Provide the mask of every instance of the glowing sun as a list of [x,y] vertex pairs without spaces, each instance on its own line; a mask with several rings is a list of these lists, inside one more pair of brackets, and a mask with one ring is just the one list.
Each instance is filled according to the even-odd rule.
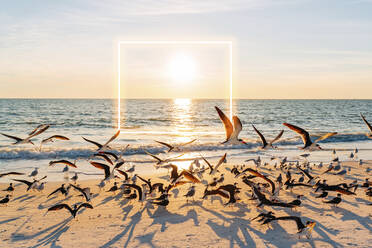
[[194,59],[190,56],[186,54],[175,54],[177,55],[173,56],[168,65],[168,74],[171,79],[175,81],[190,81],[194,79],[196,74],[196,65]]

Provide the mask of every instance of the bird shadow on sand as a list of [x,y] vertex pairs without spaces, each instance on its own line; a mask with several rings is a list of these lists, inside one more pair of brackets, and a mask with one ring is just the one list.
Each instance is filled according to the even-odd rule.
[[12,218],[5,220],[0,221],[0,225],[3,224],[11,222],[21,218],[25,216],[20,216],[18,217]]
[[154,235],[156,234],[156,231],[140,236],[136,236],[135,239],[136,239],[140,242],[139,243],[138,247],[148,246],[152,248],[153,248],[157,247],[153,244],[152,240],[154,239]]
[[159,231],[163,232],[168,228],[167,224],[178,224],[183,223],[189,220],[193,220],[195,226],[199,226],[200,224],[198,218],[197,212],[193,209],[188,211],[185,215],[174,213],[169,212],[166,208],[160,206],[152,213],[148,211],[148,213],[149,217],[153,219],[153,221],[150,225],[150,226],[158,224],[161,225],[161,230]]
[[51,247],[56,247],[54,248],[61,247],[56,244],[56,243],[59,239],[63,233],[67,232],[69,228],[68,224],[70,223],[73,218],[69,217],[61,222],[48,227],[44,229],[33,234],[25,234],[19,231],[23,228],[22,227],[24,226],[29,222],[31,218],[28,218],[17,230],[17,231],[12,234],[11,237],[12,242],[15,243],[21,241],[33,240],[37,238],[39,238],[36,244],[30,247],[36,248],[39,247],[44,247],[49,245]]
[[134,230],[136,226],[140,221],[142,217],[142,215],[146,207],[144,207],[135,214],[129,218],[132,220],[130,222],[123,231],[118,234],[112,238],[112,239],[101,246],[99,247],[104,248],[106,248],[111,247],[116,243],[122,239],[125,235],[128,235],[128,237],[124,245],[124,247],[128,247],[130,241],[133,235]]

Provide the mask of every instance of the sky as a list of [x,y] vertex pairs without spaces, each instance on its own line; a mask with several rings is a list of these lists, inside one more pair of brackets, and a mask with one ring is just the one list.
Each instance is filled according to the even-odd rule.
[[[231,0],[227,1],[209,0],[159,0],[105,1],[87,0],[61,1],[19,0],[3,2],[0,12],[0,98],[116,98],[118,91],[118,55],[121,60],[121,91],[123,96],[130,98],[171,98],[175,97],[224,98],[228,96],[228,56],[226,48],[220,47],[158,47],[154,46],[140,47],[122,46],[119,55],[117,42],[121,40],[228,40],[233,42],[233,97],[253,99],[313,99],[322,98],[331,99],[352,98],[371,99],[372,81],[372,0],[336,0],[332,1],[288,0]],[[190,61],[193,77],[188,80],[181,79],[191,68],[178,72],[178,79],[169,68],[185,65],[175,59],[180,54],[186,55]]]

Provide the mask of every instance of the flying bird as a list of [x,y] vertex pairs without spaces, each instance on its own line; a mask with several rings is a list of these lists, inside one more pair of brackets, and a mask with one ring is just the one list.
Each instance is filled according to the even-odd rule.
[[73,163],[67,160],[59,160],[55,161],[51,161],[49,162],[49,166],[52,166],[58,164],[62,164],[75,168],[76,168],[78,167],[74,164],[76,163]]
[[54,211],[63,209],[64,208],[68,210],[74,218],[75,218],[79,210],[84,207],[87,208],[93,209],[93,206],[91,204],[87,203],[83,203],[79,205],[78,204],[74,204],[74,206],[72,209],[69,205],[65,204],[60,204],[53,206],[48,209],[48,213],[50,211]]
[[363,115],[362,113],[361,115],[360,113],[361,117],[367,126],[369,130],[369,133],[366,134],[367,137],[372,139],[372,128],[371,124],[367,121]]
[[33,145],[36,145],[31,141],[31,137],[32,138],[44,132],[50,127],[49,125],[45,125],[45,126],[36,131],[34,130],[29,136],[25,138],[21,138],[14,136],[2,133],[1,134],[6,137],[12,139],[16,141],[13,143],[12,143],[13,145],[20,144],[25,144],[29,143]]
[[87,139],[83,137],[82,138],[86,141],[93,144],[98,147],[97,151],[102,151],[107,149],[111,149],[108,145],[119,136],[120,132],[120,130],[118,130],[105,144],[101,144],[97,142]]
[[247,144],[243,140],[238,138],[240,131],[241,133],[242,128],[242,124],[240,120],[237,116],[233,116],[233,120],[234,124],[232,124],[228,117],[216,106],[215,107],[215,108],[219,116],[219,117],[223,124],[225,129],[226,139],[221,143],[224,144]]
[[202,156],[201,156],[202,158],[208,166],[208,167],[210,170],[209,174],[212,175],[214,175],[217,171],[218,173],[218,169],[221,164],[225,162],[226,164],[226,159],[227,153],[225,153],[219,160],[217,164],[214,166],[211,165],[207,160],[207,159]]
[[300,135],[304,144],[304,146],[300,149],[311,149],[315,147],[318,149],[322,149],[321,148],[317,143],[318,142],[326,139],[337,134],[337,132],[331,132],[324,135],[317,139],[313,142],[310,137],[309,133],[305,130],[301,128],[291,124],[287,123],[283,123],[283,125],[287,126],[289,128]]
[[181,147],[185,146],[192,143],[196,141],[196,139],[193,139],[193,140],[183,143],[176,145],[172,145],[164,142],[158,141],[154,141],[162,145],[167,147],[168,148],[168,152],[175,151],[181,151]]
[[252,123],[252,126],[253,128],[260,138],[262,143],[261,149],[264,149],[268,147],[273,147],[273,143],[279,140],[282,136],[284,132],[284,130],[283,130],[269,143],[268,144],[265,138],[262,133],[258,130],[256,128]]

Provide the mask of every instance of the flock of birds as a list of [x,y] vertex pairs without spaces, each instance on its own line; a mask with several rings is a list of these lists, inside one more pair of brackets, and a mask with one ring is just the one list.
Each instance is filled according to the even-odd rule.
[[[322,203],[337,207],[342,201],[342,195],[356,195],[358,188],[364,188],[365,193],[368,197],[372,196],[372,183],[366,178],[364,183],[360,184],[356,181],[336,184],[328,184],[322,176],[331,173],[335,175],[345,175],[347,170],[341,170],[341,164],[335,150],[333,150],[333,158],[327,169],[323,172],[316,175],[312,173],[316,166],[319,170],[323,167],[323,163],[311,165],[307,160],[309,153],[300,155],[302,160],[290,161],[285,157],[274,157],[270,159],[278,161],[272,168],[268,168],[268,163],[263,164],[261,158],[246,160],[247,164],[239,165],[234,165],[230,168],[225,167],[231,174],[232,182],[227,184],[221,166],[227,161],[227,153],[223,154],[217,163],[213,164],[201,155],[198,159],[193,160],[187,170],[179,168],[171,162],[184,154],[167,158],[162,158],[158,155],[145,151],[154,161],[155,168],[168,168],[169,178],[165,181],[154,182],[141,176],[136,173],[135,164],[128,168],[125,164],[124,153],[118,154],[108,145],[120,135],[120,129],[106,143],[102,144],[83,137],[84,140],[97,148],[88,159],[89,163],[96,168],[104,172],[104,177],[97,186],[100,192],[104,191],[114,194],[118,193],[128,200],[136,200],[166,207],[170,203],[172,191],[187,184],[191,184],[184,197],[188,200],[195,197],[197,188],[203,188],[202,199],[210,197],[218,197],[227,201],[223,205],[232,205],[241,199],[237,196],[243,189],[242,185],[247,188],[243,190],[251,193],[250,200],[259,202],[257,207],[265,206],[295,209],[301,206],[302,195],[298,195],[293,201],[287,202],[281,200],[279,194],[281,190],[292,190],[298,187],[313,189],[315,193],[321,191],[314,198],[325,198],[333,194],[337,194]],[[58,204],[49,208],[47,212],[65,209],[75,218],[80,209],[84,208],[93,209],[91,202],[93,195],[89,187],[83,187],[78,184],[78,173],[71,178],[72,183],[65,183],[48,194],[47,198],[60,194],[67,197],[72,189],[84,198],[84,203],[79,202],[71,206],[65,203]],[[304,222],[299,216],[278,216],[272,211],[266,212],[262,209],[260,214],[252,219],[264,224],[269,224],[274,221],[295,221],[299,234],[305,234],[309,238],[316,223],[311,221]],[[217,107],[215,108],[225,128],[226,138],[221,144],[247,144],[238,136],[242,129],[242,124],[237,116],[233,116],[232,121]],[[32,179],[12,179],[13,181],[24,184],[27,190],[43,192],[45,188],[44,180],[47,176],[37,178],[39,174],[38,167],[28,175],[14,171],[1,173],[0,177],[11,176],[27,176]],[[300,135],[304,145],[301,149],[308,150],[321,149],[318,142],[338,134],[334,132],[326,134],[313,141],[306,130],[288,123],[282,124]],[[45,132],[51,125],[43,124],[37,127],[25,138],[21,138],[2,133],[6,137],[15,140],[14,144],[34,144],[31,139]],[[275,148],[274,143],[281,139],[284,129],[269,143],[264,136],[256,127],[252,125],[262,143],[261,149]],[[167,153],[176,152],[182,152],[183,147],[196,141],[192,140],[182,144],[174,145],[159,141],[155,141],[168,149]],[[63,171],[67,172],[70,167],[77,168],[77,163],[62,159],[50,161],[49,166],[65,165]],[[9,193],[0,200],[0,205],[7,205],[11,200],[11,196],[15,186],[11,183],[4,191]],[[39,148],[41,150],[43,144],[57,140],[70,140],[66,137],[61,135],[53,135],[41,141]],[[372,139],[372,127],[361,113],[362,118],[369,130],[368,137]],[[356,148],[349,157],[353,159],[357,159],[358,151]],[[255,167],[248,167],[248,162],[253,162]],[[261,170],[265,167],[270,173],[265,173]],[[299,179],[292,176],[300,175]],[[111,187],[104,189],[110,183]],[[361,159],[359,165],[363,164]]]

